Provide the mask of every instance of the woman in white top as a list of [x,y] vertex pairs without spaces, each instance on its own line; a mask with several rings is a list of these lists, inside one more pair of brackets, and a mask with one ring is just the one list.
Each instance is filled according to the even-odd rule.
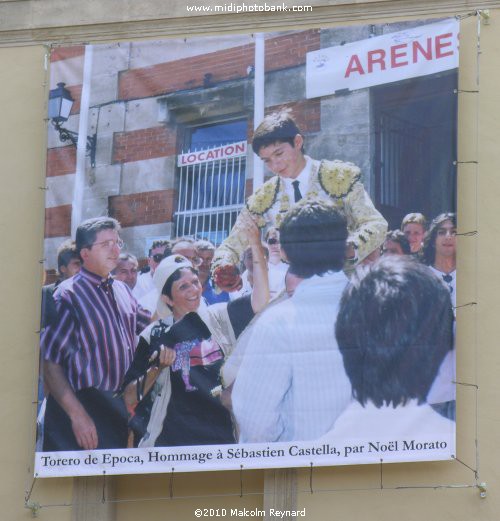
[[222,404],[219,398],[221,389],[220,370],[226,356],[232,351],[237,338],[256,312],[260,311],[268,301],[269,296],[264,255],[258,228],[249,217],[245,222],[245,231],[252,247],[254,270],[254,290],[252,294],[229,303],[221,303],[210,306],[202,305],[202,287],[197,272],[187,258],[181,255],[172,255],[164,259],[156,269],[153,280],[158,293],[157,312],[161,318],[152,324],[141,333],[135,357],[123,383],[125,402],[133,417],[130,425],[140,446],[176,446],[235,443],[233,425],[229,412]]
[[424,240],[423,255],[424,263],[431,267],[432,271],[440,277],[447,286],[450,292],[450,296],[454,307],[456,307],[456,215],[453,213],[442,213],[433,220]]

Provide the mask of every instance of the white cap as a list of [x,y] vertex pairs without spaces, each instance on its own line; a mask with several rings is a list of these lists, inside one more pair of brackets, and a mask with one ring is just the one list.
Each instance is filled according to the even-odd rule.
[[158,315],[162,318],[169,316],[172,312],[168,306],[163,301],[161,297],[163,288],[165,284],[172,274],[176,271],[183,268],[193,268],[192,263],[182,255],[176,254],[175,255],[171,255],[163,259],[157,267],[153,276],[153,282],[158,293],[157,309]]

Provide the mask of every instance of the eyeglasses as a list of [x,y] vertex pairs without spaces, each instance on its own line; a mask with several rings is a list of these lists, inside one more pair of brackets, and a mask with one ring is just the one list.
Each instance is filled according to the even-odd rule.
[[194,267],[198,267],[203,263],[203,259],[197,256],[191,257],[190,257],[186,255],[179,255],[175,257],[174,262],[179,263],[183,262],[187,259],[193,266]]
[[279,243],[278,239],[274,238],[270,238],[267,240],[267,244],[272,245],[278,244]]
[[94,246],[102,246],[104,249],[109,250],[113,249],[116,245],[116,247],[121,250],[125,245],[125,243],[120,239],[114,240],[116,239],[110,239],[108,240],[102,241],[93,243],[93,244],[88,247],[89,249],[93,247]]
[[203,263],[203,259],[200,258],[200,257],[194,256],[196,257],[188,257],[188,260],[192,263],[193,267],[198,267]]
[[164,254],[155,254],[151,256],[151,257],[155,263],[159,263],[165,258]]
[[454,237],[457,235],[457,231],[455,229],[439,228],[438,227],[437,234],[437,235],[443,237],[448,235],[452,237]]

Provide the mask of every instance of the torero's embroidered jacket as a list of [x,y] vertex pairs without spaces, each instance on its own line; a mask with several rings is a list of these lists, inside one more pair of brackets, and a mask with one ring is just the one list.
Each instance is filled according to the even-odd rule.
[[[360,170],[355,164],[339,161],[313,160],[309,181],[309,188],[303,199],[316,199],[327,200],[346,217],[349,233],[348,242],[353,243],[356,253],[354,262],[359,262],[383,243],[387,229],[387,222],[374,206],[360,180]],[[285,214],[293,205],[286,193],[284,183],[279,176],[274,176],[260,187],[247,201],[246,208],[257,220],[258,225],[263,228],[275,226],[279,227]],[[239,217],[229,235],[216,250],[212,264],[212,273],[220,266],[238,264],[243,253],[248,244],[241,230]]]

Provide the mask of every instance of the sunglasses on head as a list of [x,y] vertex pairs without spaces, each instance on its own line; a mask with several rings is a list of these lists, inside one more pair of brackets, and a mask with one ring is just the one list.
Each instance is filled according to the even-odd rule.
[[278,239],[274,238],[270,238],[267,240],[267,244],[272,245],[278,244],[279,243]]

